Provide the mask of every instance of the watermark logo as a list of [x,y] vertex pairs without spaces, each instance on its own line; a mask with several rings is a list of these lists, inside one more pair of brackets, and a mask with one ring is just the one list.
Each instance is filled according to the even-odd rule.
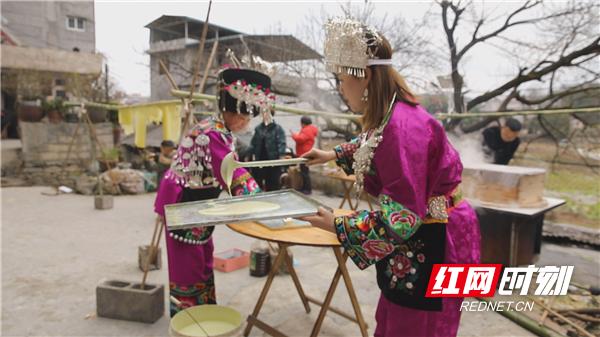
[[[574,269],[574,266],[548,266],[538,267],[531,265],[524,267],[508,267],[502,270],[502,264],[434,264],[425,297],[451,297],[460,298],[477,297],[482,298],[495,296],[496,292],[500,295],[522,295],[553,296],[566,295]],[[534,302],[521,301],[517,302],[511,301],[496,301],[494,302],[463,302],[460,310],[475,311],[492,310],[496,311],[509,310],[531,310]]]
[[495,291],[502,265],[498,264],[434,264],[426,295],[426,297],[493,297]]
[[534,273],[538,273],[535,281],[537,286],[533,295],[544,296],[551,296],[566,295],[570,282],[574,267],[572,266],[551,266],[537,267],[531,265],[527,267],[518,267],[506,268],[503,274],[498,291],[499,295],[512,295],[514,290],[520,289],[519,295],[528,295],[531,283]]

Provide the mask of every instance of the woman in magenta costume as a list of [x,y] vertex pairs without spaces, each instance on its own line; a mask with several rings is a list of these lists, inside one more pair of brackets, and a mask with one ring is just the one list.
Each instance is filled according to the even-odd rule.
[[[224,181],[220,174],[221,162],[227,154],[234,151],[234,138],[232,132],[238,132],[246,128],[251,117],[260,114],[267,121],[271,120],[274,95],[269,92],[271,81],[267,75],[249,69],[227,69],[219,72],[217,97],[219,112],[219,116],[195,125],[187,136],[182,139],[170,169],[166,172],[158,191],[155,203],[155,212],[164,218],[164,206],[173,203],[217,198],[223,189],[227,189]],[[185,307],[203,304],[215,304],[216,300],[213,270],[213,244],[211,235],[215,227],[199,227],[186,230],[167,231],[166,240],[169,270],[169,282],[170,294],[182,302]],[[233,195],[253,194],[261,191],[252,176],[243,168],[238,168],[234,173],[231,191]],[[179,309],[171,303],[171,315],[175,314]]]
[[375,263],[377,274],[377,284],[381,292],[376,314],[375,336],[455,336],[459,325],[461,298],[426,298],[425,294],[433,263],[478,263],[480,255],[479,225],[474,211],[458,192],[458,186],[461,180],[462,165],[458,154],[448,141],[443,127],[420,106],[402,78],[392,67],[392,50],[387,40],[374,30],[355,21],[347,19],[335,19],[326,24],[325,58],[328,69],[336,75],[341,95],[353,111],[362,113],[363,132],[353,141],[338,146],[332,151],[313,150],[303,156],[310,159],[309,164],[318,164],[333,160],[347,173],[356,175],[356,187],[379,199],[381,211],[359,211],[347,216],[337,217],[321,208],[318,215],[305,218],[314,225],[335,233],[351,259],[362,270]]

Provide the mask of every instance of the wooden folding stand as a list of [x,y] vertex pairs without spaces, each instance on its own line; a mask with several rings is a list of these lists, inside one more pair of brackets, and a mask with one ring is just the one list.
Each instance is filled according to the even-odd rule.
[[[343,208],[344,204],[347,202],[351,210],[356,210],[358,207],[358,200],[355,205],[352,203],[352,199],[351,195],[352,187],[356,180],[356,177],[353,175],[347,175],[343,172],[333,173],[326,174],[323,176],[330,178],[340,181],[344,190],[344,194],[342,202],[340,204],[339,208]],[[368,204],[371,211],[373,211],[373,207],[370,200],[368,194],[365,198]]]
[[[241,234],[275,243],[279,245],[279,251],[252,313],[247,317],[247,325],[244,331],[244,336],[248,336],[251,330],[255,326],[272,336],[287,336],[257,317],[260,312],[275,276],[281,264],[285,263],[306,311],[310,312],[309,302],[321,306],[320,312],[311,332],[311,337],[317,336],[320,330],[327,311],[331,311],[345,318],[358,324],[363,337],[368,337],[367,328],[346,265],[347,255],[341,251],[341,245],[334,234],[315,227],[309,227],[273,230],[254,222],[247,222],[236,224],[231,224],[227,227]],[[294,245],[299,245],[317,247],[329,247],[333,250],[338,265],[325,298],[322,302],[305,294],[295,270],[291,259],[287,253],[287,248]],[[354,310],[354,316],[351,315],[331,306],[331,302],[340,278],[342,276]],[[350,212],[343,210],[336,210],[336,215],[342,215]]]

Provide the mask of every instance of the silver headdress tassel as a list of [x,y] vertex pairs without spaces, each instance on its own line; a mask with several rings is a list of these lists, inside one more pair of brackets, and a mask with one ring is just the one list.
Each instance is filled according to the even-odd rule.
[[375,55],[377,51],[377,47],[381,44],[382,40],[381,36],[376,30],[350,18],[338,18],[329,20],[325,25],[326,35],[324,50],[326,70],[337,74],[342,73],[358,77],[364,77],[366,67],[370,65],[392,65],[392,59],[378,59]]
[[[236,109],[240,114],[241,102],[245,103],[247,111],[251,113],[257,112],[262,118],[265,126],[273,122],[273,113],[276,100],[276,95],[268,88],[263,88],[261,85],[249,84],[244,80],[239,80],[229,84],[224,83],[223,90],[227,91],[231,96],[237,100]],[[259,72],[271,78],[278,72],[277,67],[270,63],[255,55],[251,55],[249,49],[240,61],[232,50],[228,49],[225,54],[230,60],[234,68],[241,69],[245,69]]]

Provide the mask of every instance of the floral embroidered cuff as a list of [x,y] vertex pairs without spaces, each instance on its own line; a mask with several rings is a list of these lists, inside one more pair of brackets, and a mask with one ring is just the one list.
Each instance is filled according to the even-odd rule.
[[389,255],[394,250],[394,246],[385,236],[386,232],[382,224],[377,221],[377,212],[362,211],[349,216],[336,217],[334,223],[338,239],[351,259],[360,269],[364,269]]
[[357,144],[352,142],[348,143],[344,143],[337,146],[334,149],[336,156],[336,164],[343,169],[345,173],[349,175],[354,173],[352,166],[354,160],[353,155],[357,148]]
[[262,191],[254,179],[250,174],[251,173],[246,172],[233,180],[232,183],[231,192],[233,196],[248,195],[253,195]]
[[348,255],[360,269],[364,269],[391,254],[397,246],[402,244],[416,232],[421,224],[421,219],[414,213],[401,204],[394,201],[388,195],[380,195],[381,211],[370,212],[365,210],[346,216],[336,217],[334,223],[337,236]]
[[401,204],[393,200],[390,196],[382,194],[379,198],[381,209],[381,219],[387,226],[393,239],[400,242],[404,241],[411,237],[418,229],[421,225],[422,221],[419,216]]

